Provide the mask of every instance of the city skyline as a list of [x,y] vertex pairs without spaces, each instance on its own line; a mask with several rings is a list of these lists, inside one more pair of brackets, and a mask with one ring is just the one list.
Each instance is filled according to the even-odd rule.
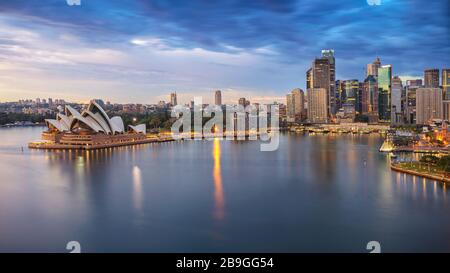
[[312,59],[320,56],[321,49],[334,49],[336,58],[336,79],[364,79],[366,65],[379,55],[385,63],[393,64],[393,74],[406,81],[411,78],[421,78],[425,68],[445,68],[449,61],[450,49],[445,41],[449,41],[447,3],[421,1],[383,1],[381,6],[372,6],[363,1],[288,1],[259,4],[241,1],[206,5],[199,9],[196,1],[178,3],[176,7],[161,1],[128,1],[109,1],[83,2],[81,6],[68,6],[64,1],[18,1],[3,3],[0,12],[0,101],[10,101],[22,98],[59,97],[74,101],[87,101],[93,95],[115,102],[135,102],[152,103],[167,98],[167,93],[178,91],[180,102],[184,103],[194,96],[202,96],[213,102],[212,90],[221,90],[231,102],[243,96],[256,101],[282,101],[286,93],[295,88],[305,89],[305,73]]

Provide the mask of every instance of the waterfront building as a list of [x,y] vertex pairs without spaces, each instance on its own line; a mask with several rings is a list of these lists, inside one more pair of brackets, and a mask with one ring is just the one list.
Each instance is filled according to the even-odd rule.
[[304,107],[304,93],[302,89],[296,88],[291,91],[291,93],[286,95],[287,107],[286,106],[287,112],[287,121],[289,122],[300,121],[303,119]]
[[443,119],[443,113],[442,109],[443,105],[442,98],[442,90],[439,88],[418,88],[416,91],[416,124],[428,124],[434,119]]
[[392,65],[384,65],[378,68],[378,76],[377,80],[378,86],[378,97],[379,95],[378,103],[379,119],[383,121],[390,121],[391,115],[391,104],[392,70]]
[[122,118],[118,116],[109,118],[104,110],[96,100],[92,100],[85,110],[80,113],[69,105],[65,106],[65,113],[58,113],[55,119],[45,119],[48,130],[42,133],[42,138],[46,143],[30,143],[31,148],[88,148],[99,148],[138,143],[147,140],[145,135],[146,129],[145,124],[130,126],[130,130],[126,132]]
[[373,63],[367,65],[366,77],[370,76],[374,76],[376,78],[378,75],[378,68],[382,67],[381,66],[381,62],[380,58],[377,57]]
[[222,97],[221,92],[220,90],[216,90],[215,93],[215,105],[221,106],[222,104]]
[[329,68],[330,84],[329,93],[330,115],[335,115],[337,110],[336,99],[336,88],[335,84],[336,78],[336,64],[334,54],[334,50],[330,49],[326,49],[328,50],[323,50],[321,51],[322,55],[322,58],[328,59],[329,64]]
[[379,116],[378,115],[378,93],[377,80],[374,75],[369,75],[364,81],[363,87],[362,104],[362,113],[365,114],[371,114]]
[[402,99],[401,101],[403,89],[402,82],[402,81],[398,76],[394,76],[392,80],[392,84],[391,103],[391,123],[396,124],[401,123],[403,122],[402,107]]
[[308,110],[308,121],[312,123],[326,123],[329,121],[328,117],[328,92],[326,88],[313,88],[307,90]]
[[170,102],[171,106],[175,106],[178,105],[177,100],[177,96],[176,92],[174,92],[170,94]]
[[439,69],[426,69],[424,72],[424,83],[425,87],[430,88],[439,88]]

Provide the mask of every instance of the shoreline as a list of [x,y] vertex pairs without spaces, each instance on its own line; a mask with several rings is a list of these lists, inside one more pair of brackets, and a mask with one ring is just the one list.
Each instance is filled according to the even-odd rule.
[[430,179],[446,183],[450,183],[450,178],[447,178],[442,176],[438,176],[426,173],[419,172],[411,170],[406,169],[399,166],[399,164],[393,163],[390,164],[391,170],[393,170],[399,172],[408,174],[421,177]]
[[71,144],[48,143],[46,142],[32,142],[28,144],[28,149],[54,150],[91,150],[111,148],[117,147],[128,146],[139,145],[143,144],[158,143],[166,142],[175,141],[174,139],[170,138],[148,138],[143,140],[129,141],[117,143],[99,144],[93,145]]

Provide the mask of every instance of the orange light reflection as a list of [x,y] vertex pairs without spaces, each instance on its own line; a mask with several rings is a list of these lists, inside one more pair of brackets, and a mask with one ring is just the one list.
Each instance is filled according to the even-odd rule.
[[215,206],[214,217],[219,220],[223,220],[224,216],[224,197],[222,181],[221,173],[220,152],[221,154],[220,147],[220,139],[215,138],[213,144],[213,150],[214,168],[213,172],[214,184],[214,196]]

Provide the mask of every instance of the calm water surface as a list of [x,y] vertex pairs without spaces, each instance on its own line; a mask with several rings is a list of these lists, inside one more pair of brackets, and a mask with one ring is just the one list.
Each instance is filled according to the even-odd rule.
[[329,252],[345,251],[364,252],[367,241],[378,240],[385,252],[410,251],[450,252],[450,201],[449,190],[439,182],[392,172],[386,155],[377,151],[382,141],[378,136],[313,136],[286,134],[281,136],[279,149],[275,152],[259,152],[259,142],[203,141],[189,141],[147,145],[83,152],[27,150],[27,142],[38,139],[43,128],[12,128],[0,130],[0,251],[41,251],[64,252],[66,243],[72,240],[80,241],[83,251],[88,252]]

